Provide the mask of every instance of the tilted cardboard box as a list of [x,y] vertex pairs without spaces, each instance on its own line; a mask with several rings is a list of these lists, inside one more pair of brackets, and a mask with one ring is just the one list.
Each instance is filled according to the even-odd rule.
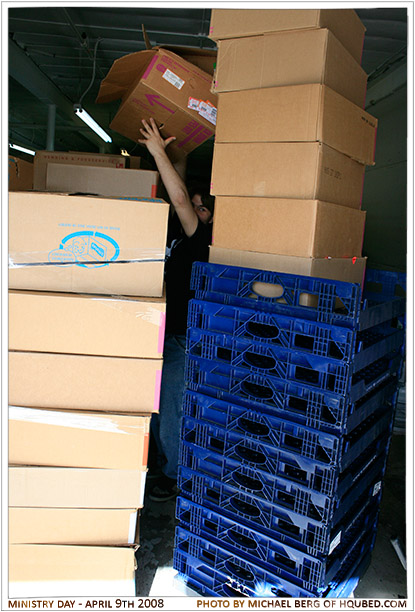
[[164,262],[169,205],[161,199],[131,198],[121,199],[36,192],[11,192],[9,196],[9,288],[101,294],[161,297],[163,291]]
[[154,359],[139,359],[95,356],[9,351],[9,401],[11,405],[32,407],[131,413],[139,414],[157,412],[159,408],[162,360]]
[[222,93],[219,97],[217,129],[215,139],[215,143],[258,142],[321,142],[367,166],[374,164],[375,146],[378,120],[359,107],[324,85],[314,84],[301,85],[274,87]]
[[154,198],[158,196],[159,173],[152,170],[140,170],[120,169],[82,166],[82,167],[63,164],[56,164],[50,163],[47,168],[46,187],[47,191],[62,192],[80,192],[84,194],[89,194],[108,197],[141,197]]
[[322,201],[247,197],[216,197],[213,225],[213,245],[217,247],[298,257],[361,257],[366,212]]
[[49,466],[145,470],[147,466],[150,416],[137,416],[66,411],[46,410],[16,406],[9,406],[9,465]]
[[99,595],[99,597],[110,596],[119,597],[126,596],[135,597],[135,548],[129,547],[85,546],[61,545],[11,544],[9,548],[9,597],[57,597],[64,598]]
[[315,142],[298,143],[285,142],[281,143],[215,143],[213,159],[211,193],[217,196],[248,196],[278,198],[309,199],[317,199],[342,205],[346,207],[360,209],[362,194],[365,166],[326,145]]
[[33,180],[34,168],[33,163],[28,162],[17,157],[9,156],[8,161],[8,187],[9,191],[18,191],[33,190]]
[[213,85],[215,93],[268,87],[318,83],[326,85],[363,109],[365,100],[367,76],[361,67],[328,29],[311,29],[268,34],[261,36],[224,40],[219,42],[218,58]]
[[217,98],[211,91],[212,76],[172,52],[159,48],[126,55],[116,60],[101,85],[96,101],[101,104],[122,98],[118,112],[110,125],[112,129],[136,142],[142,137],[140,131],[142,118],[148,120],[152,117],[156,120],[163,137],[175,136],[176,140],[168,146],[169,155],[173,161],[182,158],[214,134],[216,121]]
[[142,358],[149,359],[161,359],[163,352],[166,302],[164,298],[121,298],[80,294],[40,292],[9,290],[9,350],[26,351]]
[[314,277],[349,282],[357,282],[363,285],[366,266],[366,258],[320,258],[287,256],[270,253],[263,253],[250,251],[230,249],[210,246],[209,261],[213,263],[265,270],[275,271],[283,273]]
[[360,64],[363,47],[365,28],[355,11],[350,9],[213,9],[210,22],[209,37],[216,41],[231,38],[246,37],[270,32],[320,28],[327,28],[333,33],[355,59]]
[[12,466],[8,468],[9,478],[9,505],[15,507],[62,508],[86,508],[94,509],[98,508],[115,509],[143,507],[146,476],[146,471],[139,470],[56,467]]
[[46,190],[46,185],[47,167],[49,163],[82,166],[92,166],[123,169],[124,168],[142,168],[147,169],[151,167],[149,162],[140,157],[82,152],[37,151],[34,158],[34,167],[33,190]]
[[112,546],[124,546],[138,543],[137,521],[138,517],[138,511],[133,509],[113,509],[101,508],[97,509],[73,508],[53,508],[9,507],[9,544],[72,544]]

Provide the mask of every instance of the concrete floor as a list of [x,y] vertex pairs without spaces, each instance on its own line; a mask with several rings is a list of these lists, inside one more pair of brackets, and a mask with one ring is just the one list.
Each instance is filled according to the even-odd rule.
[[[398,538],[404,550],[405,543],[405,435],[393,434],[384,484],[383,496],[381,504],[379,528],[370,564],[354,593],[355,598],[407,598],[406,573],[390,540]],[[140,548],[136,553],[138,568],[136,574],[136,596],[199,596],[176,578],[176,572],[172,569],[173,557],[175,518],[175,500],[162,503],[152,502],[146,497],[140,525]]]

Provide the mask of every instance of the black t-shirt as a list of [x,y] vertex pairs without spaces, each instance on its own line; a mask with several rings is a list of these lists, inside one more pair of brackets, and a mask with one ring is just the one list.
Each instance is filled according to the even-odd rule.
[[194,233],[190,238],[186,236],[177,218],[173,218],[169,228],[168,241],[169,252],[166,258],[165,269],[166,293],[166,332],[185,335],[187,327],[187,319],[188,301],[195,295],[190,289],[190,284],[192,265],[195,261],[207,261],[212,235],[212,224],[204,224],[199,220],[198,225]]

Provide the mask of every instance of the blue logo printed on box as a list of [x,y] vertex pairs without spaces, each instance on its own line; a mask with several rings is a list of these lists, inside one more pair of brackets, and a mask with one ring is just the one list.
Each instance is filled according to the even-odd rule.
[[70,234],[63,238],[58,249],[52,250],[49,254],[48,258],[50,262],[55,263],[74,264],[83,267],[100,267],[109,265],[109,263],[117,260],[120,250],[116,241],[109,236],[100,232],[88,231],[81,231]]

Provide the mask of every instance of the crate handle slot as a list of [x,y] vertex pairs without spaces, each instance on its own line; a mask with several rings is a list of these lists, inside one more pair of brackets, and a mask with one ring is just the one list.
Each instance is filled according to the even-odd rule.
[[269,436],[270,432],[270,428],[265,424],[255,421],[246,417],[240,417],[238,420],[238,424],[241,429],[245,432],[261,437],[265,437]]
[[286,300],[283,298],[285,290],[283,286],[279,284],[270,283],[264,282],[256,281],[251,284],[251,290],[255,296],[261,297],[270,298],[286,303]]
[[253,573],[246,569],[239,566],[231,561],[227,560],[224,565],[227,571],[238,578],[251,582],[253,581],[255,577]]
[[235,449],[236,453],[242,460],[246,460],[250,463],[259,464],[266,464],[266,457],[264,453],[245,447],[243,444],[238,444]]
[[260,516],[260,510],[252,504],[244,501],[237,498],[231,498],[231,504],[236,511],[251,517],[256,518]]
[[238,532],[234,529],[230,529],[228,533],[229,538],[237,545],[246,548],[253,550],[257,548],[257,544],[254,539],[244,535]]
[[248,321],[245,326],[246,332],[250,334],[255,337],[265,339],[277,339],[280,333],[278,327],[271,325],[252,321]]
[[232,477],[233,481],[237,484],[243,487],[252,491],[262,491],[263,487],[263,483],[258,479],[253,478],[246,475],[240,472],[235,472]]

